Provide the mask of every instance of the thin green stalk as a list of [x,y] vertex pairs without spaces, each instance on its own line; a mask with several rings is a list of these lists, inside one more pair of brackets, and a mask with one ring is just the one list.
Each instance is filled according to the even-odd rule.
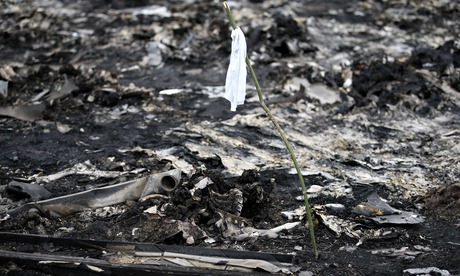
[[[275,117],[270,110],[266,105],[263,97],[262,90],[260,86],[250,61],[249,56],[246,56],[246,63],[251,77],[255,85],[259,100],[262,107],[277,130],[287,149],[293,162],[296,169],[299,181],[302,187],[303,195],[304,197],[305,207],[309,228],[314,254],[316,259],[318,259],[318,253],[314,231],[314,225],[312,219],[310,207],[308,200],[306,187],[305,182],[293,150],[283,131],[279,125]],[[237,27],[236,23],[229,7],[227,3],[223,2],[224,8],[229,21],[233,29],[236,29]]]

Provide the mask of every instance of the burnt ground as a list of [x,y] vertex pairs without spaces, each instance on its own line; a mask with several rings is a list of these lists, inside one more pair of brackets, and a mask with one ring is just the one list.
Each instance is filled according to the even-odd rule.
[[[223,98],[225,77],[230,51],[230,28],[220,3],[213,1],[6,1],[0,3],[0,137],[1,237],[6,240],[5,232],[62,238],[177,245],[188,247],[229,249],[241,251],[295,254],[289,274],[315,275],[420,275],[406,269],[436,267],[429,275],[460,275],[460,61],[460,4],[455,1],[303,1],[254,1],[230,2],[237,22],[246,34],[249,54],[270,107],[279,120],[296,152],[309,190],[320,257],[314,260],[303,214],[283,215],[302,206],[299,184],[285,149],[257,101],[257,95],[248,77],[247,103],[231,113],[229,103]],[[17,188],[11,181],[40,185],[50,192],[38,199],[53,198],[166,171],[175,168],[183,170],[180,185],[172,193],[143,200],[129,200],[111,207],[81,212],[65,217],[55,217],[45,210],[15,214],[6,220],[6,212],[33,200],[30,194]],[[19,239],[0,244],[1,252],[23,252],[105,259],[107,255],[101,248],[84,251],[49,245],[28,245]],[[1,274],[56,275],[56,270],[3,258],[0,267]],[[381,205],[361,204],[376,193],[395,209],[410,213],[417,221],[380,221]],[[249,225],[255,229],[268,229],[296,221],[303,223],[293,228],[283,230],[274,237],[259,235],[240,236]],[[78,165],[87,164],[95,173],[74,172],[51,180],[47,177]],[[204,178],[210,184],[193,195],[190,191]],[[223,225],[221,219],[231,217],[240,223]],[[144,212],[154,206],[161,210],[161,215]],[[236,208],[234,194],[240,192],[243,199]],[[179,228],[178,224],[192,226],[194,230]],[[97,170],[113,173],[103,176],[96,174]]]

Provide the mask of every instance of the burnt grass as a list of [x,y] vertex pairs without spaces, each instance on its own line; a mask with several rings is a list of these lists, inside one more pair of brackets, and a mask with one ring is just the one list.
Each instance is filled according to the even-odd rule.
[[[205,159],[183,146],[186,141],[194,141],[195,137],[170,133],[187,125],[207,120],[221,122],[234,117],[226,100],[200,93],[207,86],[223,86],[230,48],[228,23],[220,4],[206,1],[86,1],[49,1],[58,5],[40,5],[40,1],[3,1],[1,5],[0,56],[1,79],[8,80],[8,97],[0,97],[0,106],[18,106],[28,104],[41,92],[51,91],[39,101],[44,107],[35,120],[23,120],[6,116],[0,116],[0,176],[2,213],[29,201],[28,195],[10,193],[6,187],[13,180],[30,182],[33,175],[50,175],[88,160],[100,170],[126,172],[143,167],[139,175],[127,174],[117,179],[95,178],[88,175],[70,175],[55,181],[43,184],[53,197],[65,195],[112,183],[116,183],[167,170],[175,166],[169,160],[141,151],[119,151],[137,147],[156,150],[175,148],[173,154],[198,168],[191,176],[183,173],[180,187],[168,196],[120,204],[125,212],[104,217],[78,214],[63,218],[54,218],[45,213],[25,213],[0,222],[0,231],[58,237],[115,241],[144,242],[188,246],[181,234],[169,235],[163,227],[168,220],[192,220],[217,242],[211,246],[202,239],[196,240],[193,246],[227,248],[250,251],[295,254],[293,265],[318,275],[401,275],[406,268],[436,267],[447,270],[453,275],[460,275],[460,230],[459,226],[460,196],[458,163],[445,173],[432,171],[430,177],[443,184],[413,198],[396,200],[391,189],[380,183],[371,187],[397,209],[415,210],[425,216],[425,221],[417,225],[397,225],[385,226],[396,234],[384,237],[368,238],[355,251],[344,250],[359,241],[345,235],[337,236],[314,215],[320,259],[314,260],[307,226],[283,231],[278,238],[261,237],[242,241],[229,241],[214,224],[216,213],[209,193],[225,194],[237,187],[245,196],[240,216],[255,228],[268,229],[289,222],[280,212],[298,208],[302,203],[294,199],[301,194],[296,175],[287,174],[287,169],[246,170],[242,175],[228,175],[220,158]],[[324,111],[310,127],[310,132],[319,133],[323,127],[335,125],[340,129],[347,127],[336,114],[345,117],[362,111],[374,118],[397,104],[423,118],[446,113],[459,114],[460,69],[460,48],[458,37],[435,47],[418,47],[405,59],[386,60],[383,53],[353,52],[350,67],[355,73],[351,90],[341,94],[343,102],[322,106],[313,98],[303,98],[303,104],[311,104]],[[273,7],[269,11],[274,14],[273,25],[262,29],[248,29],[248,49],[257,52],[267,51],[269,59],[260,59],[255,68],[263,87],[272,87],[270,99],[292,99],[276,85],[286,80],[286,76],[302,75],[312,83],[321,83],[337,89],[344,80],[341,74],[328,69],[324,74],[315,74],[315,68],[307,66],[291,70],[286,67],[270,68],[270,62],[303,55],[312,57],[320,50],[307,30],[299,27],[299,22]],[[380,12],[392,4],[387,1],[374,1],[364,17],[353,13],[362,1],[305,1],[305,9],[296,13],[299,17],[335,18],[337,22],[372,26],[391,24],[410,34],[424,29],[429,31],[442,26],[444,17],[460,23],[459,5],[419,8],[412,15],[398,20]],[[150,66],[140,63],[146,55],[145,45],[162,31],[156,27],[175,25],[164,36],[174,38],[163,52],[163,66]],[[368,185],[356,185],[352,197],[317,197],[310,200],[312,205],[333,202],[352,207],[372,194]],[[369,145],[369,149],[383,147],[386,141],[404,135],[396,130],[370,124],[365,130],[382,145]],[[119,11],[153,4],[162,5],[184,17],[137,14]],[[0,265],[1,273],[7,275],[39,275],[46,272],[8,262]],[[377,249],[428,248],[414,258],[376,254]],[[437,81],[447,82],[457,95],[457,101],[446,98],[446,92],[422,76],[419,70],[429,70]],[[206,176],[215,183],[200,192],[200,200],[193,200],[190,189]],[[162,220],[153,219],[143,211],[152,206],[169,203]],[[266,134],[263,130],[246,127],[241,129],[246,139],[257,141]],[[418,147],[430,148],[421,155],[434,156],[437,148],[429,146],[433,139],[428,132]],[[327,166],[360,167],[351,161],[325,159],[320,160]],[[307,186],[316,185],[323,186],[328,180],[319,174],[305,177]],[[285,41],[294,38],[304,42],[302,50],[294,52]],[[396,156],[419,155],[410,148],[399,148],[392,153]],[[102,252],[58,252],[53,253],[100,257]],[[63,92],[62,86],[70,80],[77,86],[63,96],[51,96]],[[172,95],[160,94],[163,89],[179,88],[187,92]],[[247,114],[258,106],[255,101],[239,108]],[[346,209],[339,217],[360,220],[357,215]],[[250,1],[242,4],[256,10],[264,1]],[[286,104],[279,107],[274,103],[272,108],[284,108],[293,115],[300,112]],[[50,252],[46,247],[25,248],[32,252]],[[0,250],[22,250],[5,242]],[[71,127],[67,133],[59,129],[57,124]],[[131,234],[134,227],[142,230],[136,235]],[[340,10],[339,14],[327,13],[329,9]],[[380,225],[367,225],[363,227],[379,229]],[[16,74],[5,72],[8,65]],[[453,126],[459,122],[448,122]]]

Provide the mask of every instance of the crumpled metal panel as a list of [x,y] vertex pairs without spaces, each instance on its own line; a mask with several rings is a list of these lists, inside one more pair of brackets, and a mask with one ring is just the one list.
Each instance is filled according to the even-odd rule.
[[121,203],[130,200],[137,200],[145,196],[152,194],[162,194],[172,192],[178,185],[181,179],[181,173],[180,169],[175,169],[169,171],[155,174],[145,177],[113,185],[50,199],[26,204],[10,211],[8,215],[13,216],[19,213],[33,209],[37,209],[43,212],[49,212],[50,216],[60,217],[69,215],[89,209],[93,209]]

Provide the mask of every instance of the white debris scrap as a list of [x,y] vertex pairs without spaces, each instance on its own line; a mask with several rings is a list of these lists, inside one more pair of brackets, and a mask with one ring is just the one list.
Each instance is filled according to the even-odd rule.
[[412,275],[432,275],[432,273],[435,273],[437,275],[446,276],[450,276],[451,274],[446,270],[440,269],[436,267],[428,267],[426,268],[413,268],[404,270],[403,272]]

